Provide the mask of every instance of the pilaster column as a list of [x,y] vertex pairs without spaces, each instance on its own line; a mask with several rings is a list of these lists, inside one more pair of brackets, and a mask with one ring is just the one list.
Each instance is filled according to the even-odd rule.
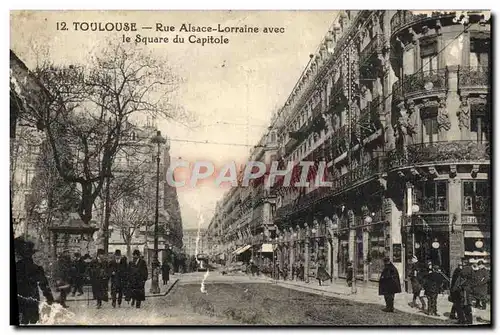
[[449,179],[448,188],[449,199],[448,200],[448,205],[450,216],[449,220],[450,228],[449,246],[450,262],[450,275],[461,261],[461,258],[464,254],[464,237],[463,235],[461,214],[462,210],[462,203],[461,199],[462,189],[461,180],[457,178]]
[[310,230],[308,225],[306,222],[305,227],[304,250],[304,278],[306,283],[310,282],[309,281],[309,265],[310,261],[309,248]]
[[366,228],[364,229],[363,230],[363,256],[364,260],[363,265],[363,279],[366,283],[367,282],[369,278],[369,262],[367,262],[369,250],[369,232],[367,228]]

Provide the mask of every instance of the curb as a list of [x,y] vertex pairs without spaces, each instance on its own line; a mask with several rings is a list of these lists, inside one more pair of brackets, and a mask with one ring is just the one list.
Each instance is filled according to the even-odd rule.
[[[146,294],[145,297],[151,297],[149,298],[155,297],[159,297],[166,296],[173,288],[177,283],[180,279],[176,278],[164,293],[154,294]],[[92,301],[96,299],[90,297],[91,288],[89,287],[90,291],[87,291],[87,298],[82,298],[85,294],[81,296],[80,297],[80,298],[75,297],[67,298],[66,301],[68,302],[87,301]]]

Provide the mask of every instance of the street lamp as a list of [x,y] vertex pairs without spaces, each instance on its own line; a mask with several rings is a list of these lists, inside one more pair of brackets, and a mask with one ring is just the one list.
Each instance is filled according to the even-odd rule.
[[157,145],[157,155],[156,160],[157,166],[156,177],[156,195],[155,214],[154,237],[154,252],[151,271],[152,275],[152,280],[151,284],[150,293],[156,294],[160,293],[159,282],[159,275],[158,271],[159,267],[158,254],[158,232],[159,210],[159,185],[160,173],[159,171],[160,167],[161,145],[166,143],[166,139],[161,136],[161,131],[158,130],[156,135],[151,139],[151,143]]

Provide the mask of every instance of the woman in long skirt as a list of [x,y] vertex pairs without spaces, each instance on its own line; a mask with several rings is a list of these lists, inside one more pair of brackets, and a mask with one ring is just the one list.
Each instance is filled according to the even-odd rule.
[[324,259],[325,258],[320,258],[318,262],[317,276],[316,280],[317,279],[319,283],[319,286],[322,286],[322,282],[332,279],[329,273],[327,272],[326,267],[326,263]]

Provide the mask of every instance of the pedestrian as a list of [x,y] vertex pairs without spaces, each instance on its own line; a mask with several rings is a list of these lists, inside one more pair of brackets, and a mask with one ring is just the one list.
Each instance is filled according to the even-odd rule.
[[389,257],[384,257],[384,267],[381,274],[379,281],[379,295],[383,295],[385,300],[386,306],[382,311],[389,312],[394,312],[394,302],[395,294],[401,292],[401,287],[399,275],[398,271],[391,261],[390,261]]
[[301,261],[299,265],[299,279],[303,281],[305,280],[305,268],[303,262]]
[[161,265],[162,275],[163,285],[167,285],[169,280],[170,270],[170,265],[169,265],[167,260],[164,260],[162,266]]
[[474,286],[472,292],[476,302],[475,307],[483,310],[486,309],[486,305],[488,300],[488,286],[490,279],[490,274],[489,270],[485,267],[483,259],[477,262],[477,267],[474,268],[473,279],[475,285]]
[[353,279],[353,274],[354,276],[353,270],[353,266],[351,261],[348,261],[347,264],[346,276],[346,280],[348,287],[352,287]]
[[322,286],[322,282],[327,281],[325,280],[330,280],[331,278],[330,274],[327,272],[326,267],[326,263],[324,258],[320,258],[318,261],[317,279],[319,283],[319,286]]
[[119,308],[121,305],[125,289],[125,287],[128,275],[128,269],[127,258],[121,255],[121,250],[115,250],[114,257],[109,264],[111,276],[111,289],[112,307],[115,308],[117,303]]
[[141,257],[139,250],[133,250],[132,261],[129,268],[129,279],[130,291],[132,302],[132,307],[135,303],[136,308],[140,308],[141,302],[145,300],[145,283],[148,278],[148,271],[146,263]]
[[460,292],[454,291],[453,288],[455,285],[457,280],[460,275],[462,269],[463,269],[464,260],[463,258],[455,270],[453,272],[450,284],[450,290],[449,301],[452,302],[452,307],[450,313],[450,319],[457,319],[457,310],[461,309],[457,306],[460,304]]
[[416,301],[418,297],[419,301],[420,299],[421,304],[421,308],[424,312],[426,309],[426,303],[422,293],[424,293],[422,284],[423,280],[423,275],[424,275],[422,267],[418,261],[417,257],[413,256],[411,260],[410,268],[410,272],[409,276],[411,284],[413,296],[411,305],[409,306],[418,308],[418,305]]
[[34,243],[21,237],[14,240],[15,255],[19,258],[16,262],[16,277],[19,324],[35,324],[39,322],[40,317],[39,313],[40,291],[42,292],[48,303],[50,305],[54,302],[54,298],[50,289],[48,281],[45,275],[44,269],[40,266],[34,263],[33,256],[37,250],[34,247]]
[[108,293],[108,284],[110,275],[109,271],[109,267],[108,263],[105,258],[105,253],[104,249],[98,249],[96,259],[94,259],[90,265],[90,274],[92,289],[94,297],[97,301],[96,307],[99,309],[102,307],[102,301],[106,302],[109,300]]
[[288,278],[288,271],[289,271],[287,262],[284,262],[283,267],[283,280],[285,280],[285,282]]
[[451,290],[451,294],[458,296],[456,306],[457,317],[460,324],[473,324],[472,311],[472,302],[473,298],[472,294],[473,282],[473,270],[469,263],[468,259],[463,259],[463,267],[460,272]]
[[437,312],[437,302],[438,294],[442,292],[444,284],[446,279],[441,272],[439,265],[434,265],[432,270],[428,272],[424,279],[423,287],[428,301],[428,309],[427,314],[429,315],[440,316]]
[[78,292],[78,296],[83,295],[83,285],[86,267],[85,263],[79,252],[75,252],[73,256],[74,256],[72,264],[73,273],[72,284],[72,297]]
[[56,263],[56,266],[54,276],[56,286],[55,290],[60,294],[56,300],[59,304],[65,308],[69,308],[66,304],[67,295],[71,289],[71,282],[74,275],[72,272],[72,264],[69,252],[66,250],[61,253]]

